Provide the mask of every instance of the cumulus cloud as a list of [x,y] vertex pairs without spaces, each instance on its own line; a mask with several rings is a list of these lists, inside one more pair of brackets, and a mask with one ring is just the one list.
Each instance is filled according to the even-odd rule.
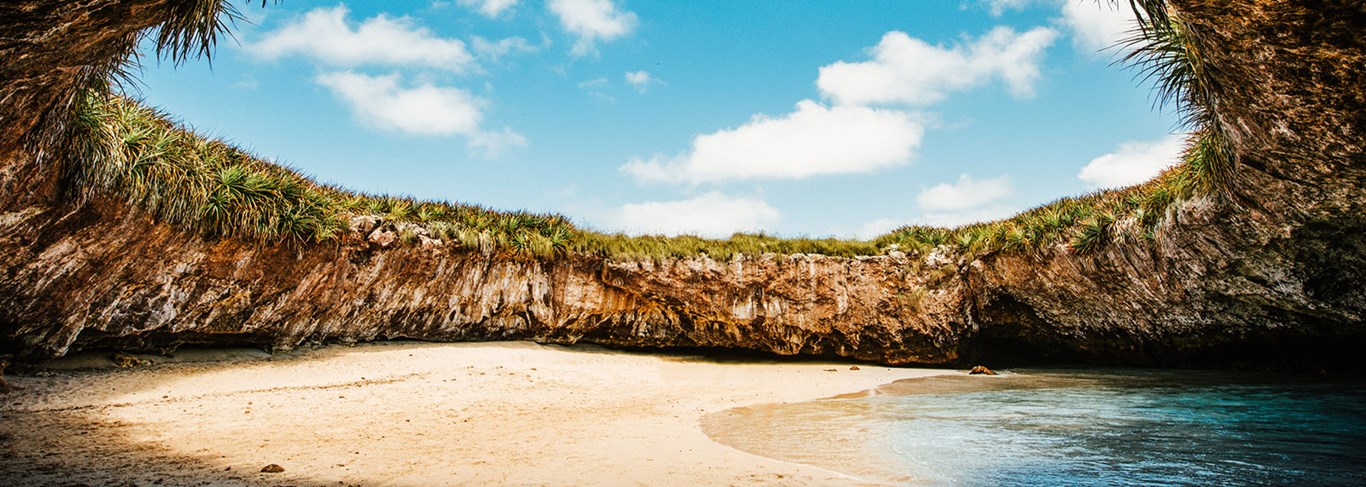
[[349,9],[342,4],[332,8],[317,8],[265,35],[258,41],[247,46],[248,51],[264,59],[272,60],[291,55],[304,56],[325,64],[348,67],[366,65],[421,67],[459,72],[465,70],[474,60],[461,40],[440,37],[425,27],[416,26],[408,17],[392,18],[383,14],[365,20],[354,26],[348,21]]
[[694,137],[690,152],[671,158],[634,159],[619,168],[639,181],[698,183],[753,179],[797,179],[820,175],[866,173],[882,168],[907,164],[920,143],[924,130],[922,123],[911,114],[900,111],[854,106],[827,106],[810,99],[798,103],[795,112],[780,117],[756,116],[748,123],[737,128]]
[[1121,1],[1114,5],[1107,2],[1064,0],[1062,11],[1062,23],[1072,31],[1074,44],[1080,48],[1092,52],[1099,52],[1113,47],[1129,36],[1130,31],[1135,27],[1136,14],[1127,1]]
[[611,219],[613,224],[634,235],[649,234],[678,235],[691,234],[707,237],[725,237],[740,231],[759,231],[777,223],[781,213],[760,198],[730,197],[717,192],[710,192],[687,200],[624,204]]
[[317,76],[316,81],[349,104],[358,118],[379,127],[420,135],[470,134],[477,131],[482,116],[480,110],[484,102],[463,90],[426,84],[411,88],[400,87],[400,75],[372,76],[349,71],[325,73]]
[[518,0],[457,0],[460,5],[465,7],[474,9],[483,15],[490,18],[497,18],[505,11],[514,6]]
[[653,77],[648,71],[638,71],[626,72],[624,76],[627,83],[629,84],[639,92],[644,93],[651,84],[663,83],[661,81]]
[[551,11],[558,19],[565,30],[578,38],[571,51],[577,57],[595,52],[597,41],[609,41],[629,34],[634,28],[637,22],[637,16],[632,12],[619,10],[611,0],[549,0],[548,5]]
[[1077,175],[1084,183],[1093,188],[1111,188],[1128,186],[1148,181],[1166,169],[1180,162],[1186,139],[1185,134],[1174,134],[1157,141],[1143,142],[1132,141],[1121,144],[1117,150],[1093,159]]
[[899,103],[914,105],[926,105],[941,101],[950,92],[970,88],[999,77],[1016,97],[1032,96],[1035,81],[1040,77],[1039,65],[1044,52],[1054,41],[1058,32],[1042,26],[1019,34],[1009,27],[997,27],[985,35],[966,44],[949,47],[935,46],[898,31],[887,32],[877,46],[870,49],[872,60],[852,63],[841,61],[821,68],[817,84],[823,95],[839,104],[857,104],[861,105]]
[[473,134],[467,139],[467,144],[474,153],[487,157],[496,157],[506,148],[527,146],[527,138],[508,127],[504,127],[500,130],[486,131]]
[[518,37],[505,38],[495,41],[474,35],[471,39],[471,46],[478,57],[496,62],[501,57],[511,54],[536,52],[539,48],[524,38]]
[[920,207],[929,211],[960,211],[978,208],[1010,196],[1013,192],[1009,179],[1004,176],[991,179],[977,179],[968,174],[961,174],[956,184],[943,183],[924,190],[915,198]]
[[472,148],[487,152],[495,152],[505,146],[525,144],[525,138],[508,129],[493,132],[481,130],[482,109],[486,102],[460,89],[423,84],[413,87],[402,87],[399,74],[372,76],[348,71],[324,73],[317,76],[315,80],[349,105],[355,117],[363,123],[382,129],[423,136],[463,135],[467,137]]

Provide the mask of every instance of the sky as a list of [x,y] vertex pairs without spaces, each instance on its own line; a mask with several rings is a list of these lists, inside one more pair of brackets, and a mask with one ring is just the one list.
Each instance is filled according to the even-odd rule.
[[362,192],[464,202],[500,209],[564,214],[583,227],[634,234],[693,234],[723,238],[739,230],[788,236],[869,238],[906,224],[956,225],[1003,217],[1062,197],[1142,182],[1177,160],[1183,141],[1172,110],[1154,108],[1148,87],[1115,62],[1133,14],[1086,0],[697,0],[685,1],[604,0],[286,1],[277,4],[237,3],[244,16],[210,61],[191,61],[178,67],[146,55],[136,94],[193,128],[326,182]]

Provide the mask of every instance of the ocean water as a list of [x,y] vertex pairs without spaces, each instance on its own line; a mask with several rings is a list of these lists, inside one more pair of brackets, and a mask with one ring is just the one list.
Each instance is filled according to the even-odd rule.
[[739,408],[706,416],[703,427],[716,441],[753,454],[820,467],[870,482],[921,485],[1366,485],[1366,382],[1355,378],[1188,371],[1031,369],[992,377],[959,375],[900,381],[867,393],[809,402]]

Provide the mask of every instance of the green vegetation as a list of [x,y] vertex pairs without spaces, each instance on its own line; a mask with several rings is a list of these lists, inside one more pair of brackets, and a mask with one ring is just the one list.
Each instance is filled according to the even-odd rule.
[[1118,62],[1136,69],[1141,80],[1154,82],[1155,103],[1159,106],[1174,105],[1181,118],[1181,124],[1194,132],[1192,147],[1187,154],[1187,163],[1194,166],[1200,191],[1217,191],[1227,186],[1233,171],[1228,139],[1215,119],[1214,107],[1219,79],[1214,70],[1205,64],[1202,46],[1205,42],[1188,28],[1178,15],[1165,9],[1165,3],[1153,0],[1140,0],[1145,5],[1134,5],[1139,12],[1146,12],[1140,18],[1139,28],[1120,44],[1130,52]]
[[121,97],[102,94],[89,94],[75,122],[74,154],[79,161],[72,176],[74,186],[86,192],[99,191],[114,194],[166,221],[215,237],[235,237],[259,241],[321,242],[338,237],[345,231],[350,216],[365,214],[378,215],[391,223],[417,223],[435,237],[482,249],[507,249],[520,253],[543,255],[566,251],[573,229],[565,218],[521,213],[502,213],[470,205],[417,201],[407,198],[353,194],[337,188],[320,185],[284,167],[257,159],[220,141],[206,139],[173,124],[158,112]]
[[291,239],[322,241],[338,235],[344,225],[333,210],[336,191],[329,191],[284,168],[255,159],[223,143],[208,140],[175,126],[155,111],[121,98],[92,94],[84,98],[84,109],[78,111],[74,155],[79,159],[74,176],[78,189],[109,191],[167,221],[215,236],[231,236],[262,240]]
[[[376,215],[398,230],[399,241],[410,244],[429,238],[492,254],[541,258],[570,253],[625,259],[679,258],[703,254],[726,261],[738,254],[818,254],[847,257],[899,251],[919,256],[945,245],[970,255],[1016,251],[1035,251],[1060,245],[1082,254],[1096,253],[1116,239],[1153,240],[1181,201],[1225,188],[1232,168],[1227,142],[1210,112],[1214,86],[1208,68],[1201,63],[1199,43],[1160,2],[1134,0],[1134,6],[1143,14],[1125,62],[1139,70],[1139,78],[1155,79],[1158,104],[1175,104],[1193,133],[1183,163],[1141,186],[1060,199],[1008,219],[947,229],[919,226],[904,227],[870,241],[773,237],[761,234],[738,234],[727,240],[607,234],[576,228],[564,216],[495,211],[475,205],[360,194],[318,184],[285,167],[260,160],[221,141],[206,139],[172,123],[163,114],[110,92],[109,85],[120,70],[113,70],[80,98],[71,125],[69,178],[75,191],[85,198],[97,193],[114,195],[166,221],[211,237],[231,237],[260,242],[321,243],[342,237],[354,216]],[[223,21],[236,15],[219,0],[195,0],[177,8],[159,30],[158,49],[178,61],[193,54],[208,55],[217,36],[226,32]]]
[[1107,243],[1119,237],[1136,237],[1146,240],[1152,240],[1162,222],[1169,218],[1179,202],[1197,196],[1205,181],[1198,168],[1205,163],[1199,159],[1205,156],[1198,144],[1186,151],[1187,163],[1174,167],[1148,183],[1125,189],[1099,192],[1077,197],[1066,197],[1003,220],[973,224],[951,229],[917,226],[905,227],[873,240],[880,250],[895,245],[897,249],[914,254],[923,254],[940,245],[950,245],[967,254],[975,255],[998,251],[1038,250],[1057,245],[1067,245],[1072,251],[1085,254],[1097,252]]
[[844,257],[880,254],[883,250],[871,242],[830,238],[817,239],[805,238],[782,238],[761,234],[738,233],[726,240],[708,239],[692,236],[663,237],[659,236],[629,236],[618,234],[605,234],[582,231],[577,234],[572,249],[577,252],[608,257],[627,259],[688,257],[703,254],[719,260],[728,260],[739,254],[754,256],[770,253],[782,255],[799,254],[815,254]]

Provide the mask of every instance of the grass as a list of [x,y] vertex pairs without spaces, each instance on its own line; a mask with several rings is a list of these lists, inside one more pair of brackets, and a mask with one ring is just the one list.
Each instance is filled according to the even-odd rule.
[[351,216],[377,215],[390,224],[409,223],[399,235],[409,243],[420,233],[486,250],[505,249],[515,253],[548,255],[567,250],[573,228],[564,217],[516,212],[498,212],[472,205],[417,201],[410,198],[356,194],[314,182],[289,169],[254,157],[225,143],[201,137],[168,121],[164,115],[130,100],[113,95],[89,93],[75,123],[79,136],[73,145],[78,160],[70,179],[84,197],[96,192],[110,193],[167,221],[211,237],[236,237],[254,241],[316,243],[334,239],[346,232]]
[[[617,259],[681,258],[702,255],[726,261],[738,255],[811,254],[845,257],[886,254],[895,251],[922,256],[944,246],[972,257],[995,252],[1026,252],[1061,246],[1080,255],[1098,253],[1114,240],[1153,240],[1180,202],[1200,195],[1217,193],[1228,184],[1233,166],[1229,146],[1211,113],[1218,72],[1201,62],[1201,40],[1186,30],[1179,16],[1169,14],[1161,1],[1133,0],[1142,20],[1127,44],[1131,53],[1123,61],[1137,70],[1139,78],[1155,80],[1155,102],[1176,105],[1192,135],[1182,163],[1149,182],[1133,187],[1064,198],[1003,220],[949,228],[906,226],[869,241],[828,238],[782,238],[761,234],[737,234],[728,239],[605,234],[577,227],[561,215],[495,211],[476,205],[357,193],[315,182],[287,168],[256,158],[223,142],[199,136],[137,102],[109,93],[114,74],[81,96],[73,117],[70,151],[76,160],[68,168],[72,188],[83,197],[98,193],[115,195],[163,220],[211,237],[267,242],[323,243],[345,236],[353,216],[379,216],[406,246],[432,238],[462,248],[520,257],[545,258],[571,253]],[[168,53],[177,62],[191,55],[207,56],[236,13],[219,0],[195,0],[171,11],[157,38],[158,54]]]
[[803,254],[817,254],[830,256],[847,257],[878,254],[883,251],[871,242],[830,238],[817,239],[809,238],[783,238],[762,234],[737,233],[728,239],[709,239],[693,236],[664,237],[660,236],[630,236],[619,234],[604,234],[588,231],[580,231],[571,247],[576,252],[613,258],[632,259],[659,258],[681,258],[704,254],[718,260],[729,260],[738,255],[754,256],[772,253],[780,255]]
[[1066,197],[1026,211],[1008,219],[973,224],[951,229],[918,226],[904,227],[872,241],[879,248],[893,248],[914,254],[925,254],[942,245],[948,245],[965,254],[972,255],[1006,251],[1037,251],[1061,245],[1078,254],[1091,254],[1103,249],[1106,244],[1120,237],[1130,237],[1141,240],[1153,241],[1160,225],[1169,219],[1180,202],[1198,196],[1204,180],[1196,169],[1200,163],[1191,163],[1204,155],[1193,147],[1186,152],[1187,163],[1170,169],[1148,183],[1124,189],[1098,192],[1076,197]]
[[292,238],[317,242],[337,237],[345,225],[331,209],[335,194],[285,168],[256,159],[224,143],[197,136],[167,121],[160,113],[122,98],[92,93],[82,99],[83,107],[74,123],[78,136],[73,144],[80,163],[73,166],[76,186],[87,192],[94,190],[111,192],[163,219],[213,236],[238,237],[265,241]]

